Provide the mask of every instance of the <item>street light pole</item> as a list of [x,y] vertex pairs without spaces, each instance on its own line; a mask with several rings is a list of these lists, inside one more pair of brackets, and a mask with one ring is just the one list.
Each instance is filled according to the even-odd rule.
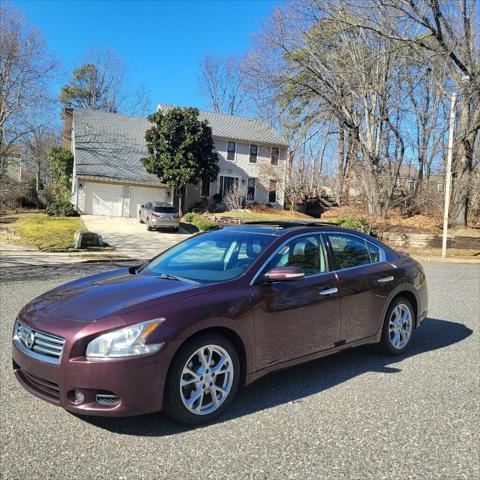
[[449,121],[449,137],[448,142],[447,165],[445,185],[445,192],[444,215],[442,245],[442,257],[446,259],[447,253],[447,241],[448,229],[449,211],[451,191],[452,166],[453,144],[455,117],[455,107],[457,95],[456,93],[452,93],[451,100],[451,105]]

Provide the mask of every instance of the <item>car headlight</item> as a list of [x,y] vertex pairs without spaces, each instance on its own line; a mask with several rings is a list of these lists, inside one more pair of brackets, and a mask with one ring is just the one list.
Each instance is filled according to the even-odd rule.
[[124,357],[141,355],[153,353],[159,350],[163,345],[163,343],[155,343],[147,344],[146,341],[149,336],[165,319],[163,318],[158,318],[113,331],[99,336],[90,342],[87,347],[86,354],[87,357]]

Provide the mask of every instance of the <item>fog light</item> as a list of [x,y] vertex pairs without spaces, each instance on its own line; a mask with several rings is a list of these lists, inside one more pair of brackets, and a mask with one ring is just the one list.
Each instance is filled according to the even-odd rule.
[[83,402],[85,398],[84,394],[80,391],[76,390],[74,394],[75,401],[78,403],[79,403]]

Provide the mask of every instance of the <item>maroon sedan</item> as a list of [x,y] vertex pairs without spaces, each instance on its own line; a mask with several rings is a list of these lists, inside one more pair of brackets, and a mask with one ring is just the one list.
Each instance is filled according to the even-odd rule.
[[239,387],[250,383],[270,372],[363,344],[379,343],[388,354],[399,355],[409,347],[416,329],[427,315],[426,279],[421,266],[410,257],[400,254],[368,235],[325,225],[285,223],[229,227],[191,237],[139,267],[121,269],[74,281],[41,295],[23,308],[16,319],[13,335],[13,368],[18,381],[32,394],[78,414],[120,416],[163,410],[182,422],[201,424],[221,414],[232,400]]

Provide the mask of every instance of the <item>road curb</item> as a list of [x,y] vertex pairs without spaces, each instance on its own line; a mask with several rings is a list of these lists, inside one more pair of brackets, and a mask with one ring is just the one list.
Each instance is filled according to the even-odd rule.
[[420,262],[427,263],[444,263],[461,264],[461,263],[465,264],[469,264],[480,265],[480,259],[464,258],[456,258],[424,257],[411,255],[411,257]]

